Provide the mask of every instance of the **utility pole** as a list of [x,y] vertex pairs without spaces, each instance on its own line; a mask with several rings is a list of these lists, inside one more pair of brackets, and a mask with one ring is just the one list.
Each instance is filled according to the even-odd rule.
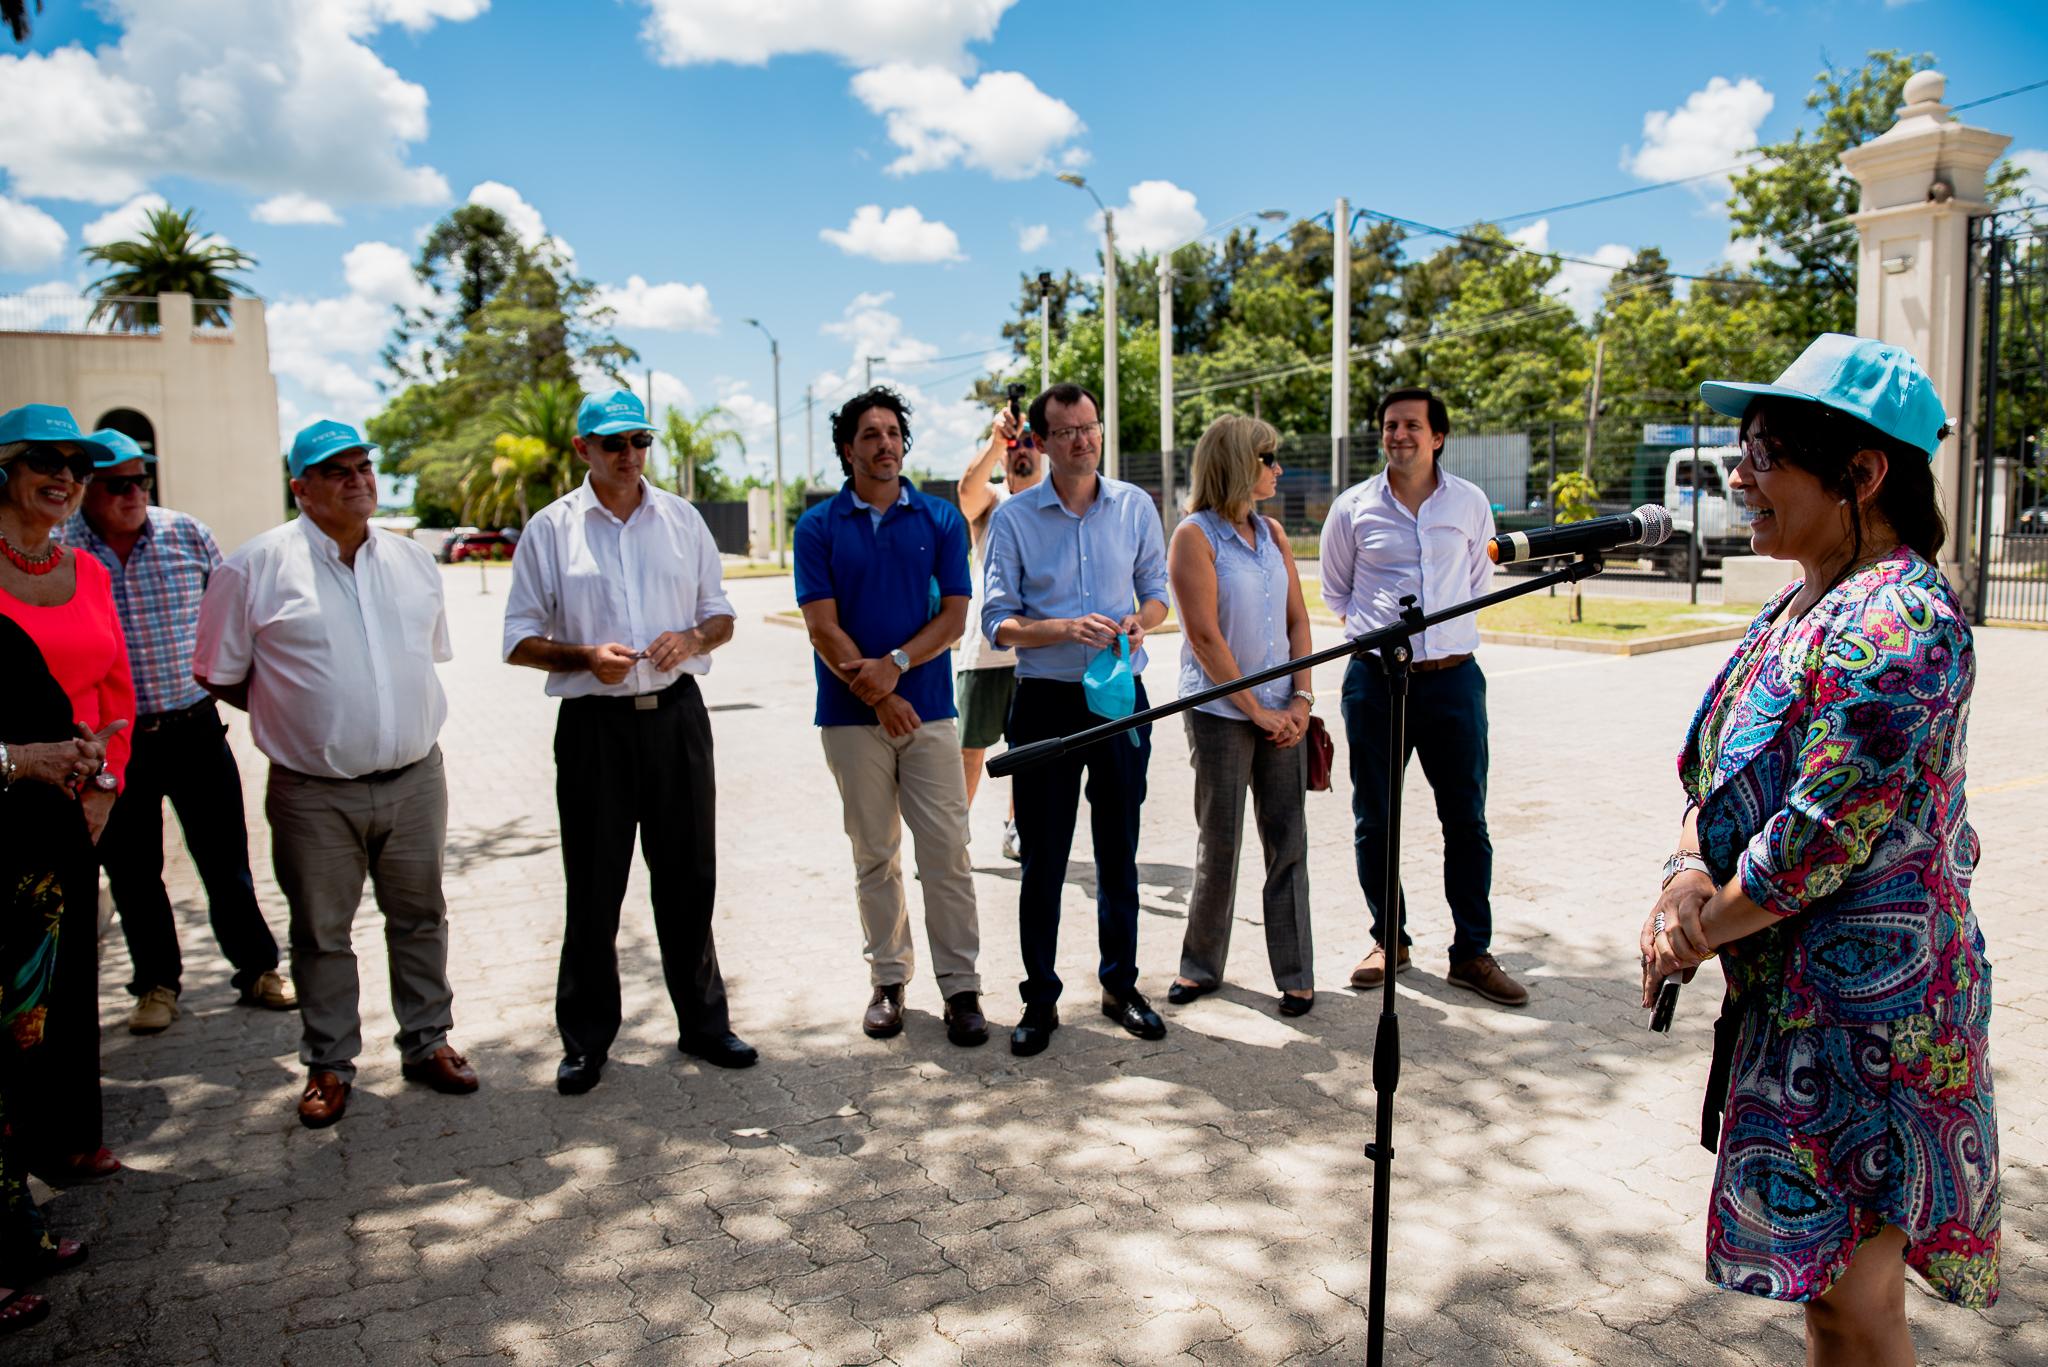
[[1159,394],[1161,485],[1161,513],[1166,532],[1170,536],[1174,525],[1175,453],[1172,345],[1173,333],[1173,272],[1170,265],[1171,253],[1162,254],[1157,270],[1158,284]]
[[808,383],[805,388],[806,434],[806,477],[807,487],[814,485],[816,481],[814,453],[814,418],[813,411],[814,399],[812,386]]
[[886,357],[870,355],[864,358],[865,363],[864,382],[864,390],[869,390],[873,388],[873,367],[877,361],[886,361]]
[[1599,411],[1602,374],[1604,363],[1604,337],[1596,340],[1596,352],[1591,381],[1582,469],[1582,473],[1590,480],[1593,476],[1597,423]]
[[1105,259],[1104,412],[1105,437],[1104,450],[1106,469],[1110,478],[1120,478],[1119,402],[1118,397],[1118,336],[1117,295],[1118,271],[1112,212],[1104,208]]
[[769,339],[771,348],[775,449],[772,518],[771,523],[772,543],[779,568],[787,566],[784,528],[785,519],[782,447],[782,419],[780,401],[780,372],[779,343],[759,320],[750,318],[743,321],[759,330]]
[[1039,276],[1040,304],[1041,379],[1040,392],[1050,387],[1049,370],[1049,350],[1050,298],[1052,287],[1052,277],[1050,272],[1041,272]]
[[1338,197],[1333,217],[1334,266],[1333,281],[1331,395],[1331,494],[1333,498],[1346,486],[1350,429],[1349,386],[1351,338],[1350,315],[1351,260],[1350,255],[1350,212],[1347,197]]

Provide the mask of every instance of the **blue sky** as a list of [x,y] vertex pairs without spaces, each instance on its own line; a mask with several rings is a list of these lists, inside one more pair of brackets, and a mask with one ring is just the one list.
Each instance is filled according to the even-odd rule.
[[[590,0],[569,4],[524,0],[51,0],[27,47],[0,51],[0,294],[77,286],[79,246],[131,223],[150,195],[200,210],[205,224],[260,259],[250,283],[269,302],[284,427],[326,413],[357,421],[378,404],[375,351],[422,229],[473,194],[568,245],[581,272],[606,286],[663,402],[732,407],[758,465],[771,453],[768,347],[741,319],[758,316],[782,341],[784,410],[796,408],[805,382],[841,395],[866,354],[923,402],[919,463],[954,471],[968,459],[977,417],[959,401],[978,362],[932,360],[994,347],[1024,270],[1094,267],[1093,203],[1052,174],[1078,168],[1114,208],[1126,241],[1167,246],[1246,209],[1325,212],[1340,193],[1356,204],[1450,226],[1725,166],[1745,147],[1789,134],[1822,59],[1850,65],[1878,46],[1936,53],[1956,103],[2048,77],[2048,9],[2038,4],[1593,0],[1573,6],[1069,3],[1065,0]],[[1709,182],[1509,225],[1550,249],[1619,262],[1634,246],[1660,245],[1683,271],[1715,266],[1730,246],[1718,185]],[[2048,188],[2048,88],[1967,112],[1964,119],[2014,136],[2012,151]],[[785,422],[786,468],[804,468],[801,413]],[[1581,268],[1566,281],[1587,301],[1602,275]]]

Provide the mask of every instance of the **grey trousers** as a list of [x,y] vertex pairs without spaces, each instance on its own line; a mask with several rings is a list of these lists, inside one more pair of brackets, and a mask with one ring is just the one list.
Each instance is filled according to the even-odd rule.
[[1198,849],[1179,976],[1206,986],[1221,983],[1228,954],[1243,833],[1245,794],[1249,787],[1265,859],[1263,915],[1268,954],[1276,985],[1283,991],[1313,988],[1313,955],[1306,853],[1307,744],[1277,749],[1253,723],[1192,710],[1184,714],[1195,777],[1194,809],[1198,828]]
[[452,1025],[452,992],[447,979],[446,909],[441,886],[448,799],[438,745],[424,759],[388,778],[344,780],[308,776],[272,764],[265,798],[276,876],[289,905],[291,966],[302,1018],[301,1060],[310,1071],[332,1071],[348,1082],[356,1075],[354,1060],[362,1047],[358,972],[351,934],[367,874],[384,917],[392,1006],[400,1027],[396,1040],[404,1062],[421,1062],[445,1042]]
[[844,825],[853,850],[857,901],[872,986],[908,983],[915,969],[914,945],[906,905],[900,854],[903,825],[911,828],[934,970],[942,997],[981,989],[978,972],[978,909],[967,848],[968,812],[956,722],[951,718],[925,722],[906,737],[891,738],[880,725],[844,725],[819,728],[826,761],[841,791]]

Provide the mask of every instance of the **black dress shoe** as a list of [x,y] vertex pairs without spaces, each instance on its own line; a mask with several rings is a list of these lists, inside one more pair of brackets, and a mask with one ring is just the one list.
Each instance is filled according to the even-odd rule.
[[1216,990],[1218,985],[1185,984],[1177,980],[1169,986],[1167,999],[1171,1005],[1186,1005]]
[[1291,1017],[1299,1017],[1309,1013],[1314,1003],[1314,996],[1302,997],[1283,992],[1278,1001],[1280,1015]]
[[1105,993],[1102,1004],[1102,1011],[1105,1016],[1115,1021],[1129,1033],[1141,1039],[1156,1040],[1164,1038],[1166,1031],[1164,1022],[1141,993],[1134,991],[1121,998]]
[[1011,1050],[1013,1055],[1022,1056],[1036,1055],[1044,1050],[1049,1043],[1052,1032],[1058,1028],[1059,1022],[1056,1007],[1050,1004],[1026,1005],[1023,1015],[1011,1035]]
[[556,1084],[558,1092],[564,1095],[578,1095],[589,1092],[599,1083],[606,1060],[602,1057],[580,1054],[572,1054],[564,1057],[557,1070]]
[[732,1069],[749,1068],[758,1062],[758,1051],[734,1034],[725,1032],[720,1034],[700,1033],[686,1034],[679,1039],[679,1049],[684,1053],[701,1059],[715,1066]]
[[973,991],[963,991],[946,998],[944,1012],[948,1040],[958,1047],[975,1047],[986,1043],[988,1036],[987,1022],[981,1010],[978,993]]

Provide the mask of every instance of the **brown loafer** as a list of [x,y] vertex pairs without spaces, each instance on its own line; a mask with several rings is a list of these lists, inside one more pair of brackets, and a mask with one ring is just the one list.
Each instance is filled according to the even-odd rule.
[[[1350,978],[1350,986],[1365,989],[1381,986],[1385,978],[1385,956],[1383,948],[1377,944],[1352,971]],[[1404,944],[1400,946],[1397,958],[1396,973],[1407,972],[1412,966],[1410,947]]]
[[479,1082],[477,1075],[464,1056],[451,1046],[443,1044],[426,1059],[402,1064],[401,1073],[406,1080],[423,1083],[444,1094],[468,1094],[478,1090]]
[[902,1030],[902,1008],[903,984],[875,986],[870,1003],[863,1017],[862,1026],[864,1033],[871,1038],[884,1039],[897,1035]]
[[1446,977],[1451,984],[1471,990],[1496,1003],[1519,1007],[1527,1004],[1529,996],[1528,990],[1508,976],[1490,954],[1483,954],[1451,968]]
[[316,1071],[311,1073],[298,1105],[298,1113],[301,1124],[310,1129],[325,1128],[343,1117],[352,1086],[332,1071]]
[[986,1043],[988,1036],[988,1025],[979,1005],[979,994],[974,991],[961,991],[945,999],[944,1017],[949,1041],[957,1047],[974,1047]]

